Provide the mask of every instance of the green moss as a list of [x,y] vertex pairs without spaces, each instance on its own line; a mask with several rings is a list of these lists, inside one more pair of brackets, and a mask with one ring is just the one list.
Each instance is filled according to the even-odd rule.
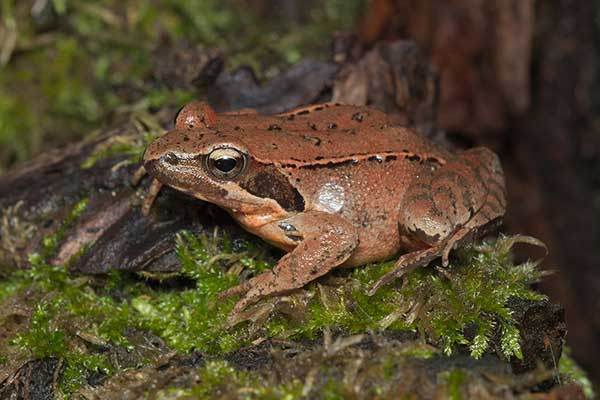
[[[10,343],[35,357],[54,357],[65,360],[67,368],[60,383],[64,393],[74,393],[91,372],[114,373],[121,367],[110,363],[103,354],[81,345],[82,337],[91,338],[104,346],[118,346],[133,352],[137,346],[129,341],[127,332],[133,329],[152,332],[162,338],[170,348],[180,353],[198,351],[218,357],[260,338],[274,337],[297,339],[315,336],[327,328],[353,333],[362,333],[374,330],[410,330],[419,332],[423,339],[421,347],[405,349],[404,356],[428,358],[438,350],[424,342],[433,344],[449,355],[459,346],[468,346],[473,356],[478,357],[488,350],[490,338],[497,334],[501,339],[501,350],[504,357],[520,356],[519,333],[507,304],[510,298],[539,299],[543,297],[528,288],[543,275],[530,263],[514,266],[510,258],[510,247],[522,237],[502,237],[463,250],[449,269],[450,278],[441,277],[433,268],[422,268],[409,274],[400,282],[381,288],[372,298],[366,295],[367,289],[393,265],[384,263],[357,268],[350,272],[340,271],[334,282],[315,282],[286,297],[265,299],[247,310],[241,323],[229,327],[225,322],[237,299],[218,299],[220,293],[238,283],[238,274],[245,268],[258,273],[274,266],[275,260],[269,257],[260,241],[231,240],[226,236],[218,234],[196,236],[184,231],[177,239],[177,254],[181,264],[181,274],[195,285],[176,291],[148,285],[138,279],[112,271],[105,277],[79,277],[70,275],[64,266],[51,266],[47,260],[55,253],[67,230],[84,211],[87,203],[85,199],[76,204],[69,215],[54,234],[44,240],[43,251],[30,256],[31,269],[13,273],[2,285],[4,299],[16,296],[26,288],[36,295],[26,298],[32,309],[29,329],[17,335]],[[467,328],[477,333],[472,337],[466,337]]]
[[436,348],[431,346],[424,343],[414,342],[407,347],[402,349],[401,353],[403,356],[420,359],[429,359],[433,357],[437,354]]
[[12,344],[19,346],[31,352],[34,357],[39,358],[45,358],[53,356],[62,357],[67,351],[67,347],[65,333],[53,325],[56,309],[60,305],[55,303],[50,304],[46,303],[40,303],[31,315],[30,329],[27,333],[19,336],[12,341]]
[[558,368],[561,376],[568,381],[570,381],[580,386],[586,398],[591,399],[595,398],[595,395],[592,384],[585,372],[571,357],[571,351],[569,347],[565,345],[560,359]]
[[[468,346],[473,357],[478,358],[489,348],[490,337],[499,334],[502,355],[507,358],[514,356],[520,358],[519,332],[508,305],[511,298],[540,299],[544,297],[528,289],[530,284],[537,281],[543,274],[530,263],[514,267],[508,256],[510,238],[502,238],[462,252],[457,263],[450,268],[451,279],[440,278],[431,268],[423,268],[408,275],[400,287],[391,285],[383,288],[370,298],[365,292],[374,281],[390,267],[390,263],[378,264],[356,269],[337,286],[315,283],[287,298],[284,304],[272,298],[264,301],[272,303],[271,318],[258,318],[258,323],[241,324],[228,329],[223,323],[236,300],[230,299],[218,301],[218,294],[237,283],[236,275],[227,272],[227,267],[235,261],[254,271],[262,271],[270,265],[268,260],[257,254],[252,258],[247,255],[259,250],[251,245],[234,251],[227,239],[220,241],[207,236],[195,237],[185,232],[178,240],[178,255],[182,264],[182,273],[196,282],[196,287],[179,293],[165,293],[151,297],[145,295],[137,298],[131,303],[138,312],[141,326],[163,337],[169,345],[180,351],[198,350],[221,353],[241,347],[251,339],[248,330],[261,332],[268,337],[313,338],[325,328],[340,328],[349,333],[360,333],[372,330],[415,330],[440,347],[443,352],[449,355],[460,345]],[[475,326],[475,337],[465,337],[465,331]],[[296,311],[292,317],[282,310],[293,306]],[[260,304],[255,307],[256,313],[263,312]],[[255,320],[251,309],[247,320]]]
[[234,398],[274,400],[279,399],[291,400],[303,398],[302,393],[303,384],[297,381],[276,385],[269,384],[253,373],[244,371],[238,371],[225,361],[209,361],[203,367],[198,370],[196,380],[200,382],[190,389],[167,389],[164,394],[176,394],[178,398],[209,399],[218,398]]
[[0,305],[8,298],[14,295],[21,287],[20,282],[13,279],[6,280],[0,280]]
[[[531,290],[530,285],[540,279],[545,273],[536,269],[536,265],[530,262],[515,266],[510,259],[510,247],[522,237],[502,237],[460,252],[457,261],[449,267],[450,278],[441,277],[430,268],[422,268],[405,276],[402,283],[381,288],[372,298],[366,295],[368,288],[391,267],[391,263],[377,264],[355,269],[344,284],[333,289],[329,300],[321,294],[322,288],[314,284],[308,288],[313,294],[308,304],[307,316],[301,325],[294,325],[275,320],[268,326],[274,336],[292,330],[295,336],[312,337],[325,327],[340,327],[351,333],[365,332],[371,329],[416,330],[439,346],[446,355],[452,354],[458,346],[467,345],[473,357],[479,358],[488,350],[491,338],[498,332],[500,338],[501,352],[504,357],[522,357],[519,342],[519,332],[508,305],[509,300],[513,298],[541,300],[545,297]],[[476,333],[474,337],[465,337],[465,330],[475,327]]]
[[449,400],[462,400],[463,398],[461,387],[468,381],[468,377],[464,370],[459,369],[455,369],[447,373],[443,377],[446,381],[448,393],[447,393]]
[[73,393],[85,380],[86,375],[92,372],[110,373],[112,368],[105,355],[89,353],[79,343],[78,332],[72,328],[83,329],[95,323],[99,324],[98,335],[119,344],[125,341],[123,333],[128,325],[128,321],[122,321],[119,334],[104,328],[122,317],[128,318],[119,312],[120,304],[109,296],[96,294],[89,285],[90,280],[69,275],[65,267],[50,265],[47,260],[54,255],[66,232],[87,207],[88,199],[83,199],[74,205],[70,213],[53,234],[45,238],[40,253],[31,254],[29,258],[30,266],[29,270],[18,270],[2,282],[2,291],[1,302],[18,295],[26,289],[29,294],[24,298],[20,298],[21,306],[32,308],[28,330],[20,333],[9,341],[10,346],[15,346],[35,358],[46,358],[51,357],[61,359],[65,364],[65,371],[61,380],[61,388],[66,393]]
[[[45,260],[53,256],[62,242],[67,231],[86,209],[89,202],[89,198],[84,198],[75,204],[66,219],[61,224],[59,228],[52,234],[44,238],[42,243],[43,247],[40,253],[40,257]],[[31,256],[35,258],[35,255]]]
[[141,296],[132,300],[132,305],[138,313],[138,319],[140,326],[163,337],[170,347],[183,352],[198,350],[216,354],[221,354],[236,349],[249,342],[250,338],[243,327],[228,329],[224,322],[235,303],[235,299],[218,300],[216,296],[224,290],[236,284],[236,276],[226,273],[224,266],[236,260],[255,270],[262,270],[267,263],[258,253],[259,249],[248,243],[234,251],[231,243],[226,237],[222,240],[204,235],[199,237],[183,232],[178,239],[177,253],[181,262],[182,274],[194,280],[196,284],[195,288],[176,293],[171,292],[159,293],[153,296]]

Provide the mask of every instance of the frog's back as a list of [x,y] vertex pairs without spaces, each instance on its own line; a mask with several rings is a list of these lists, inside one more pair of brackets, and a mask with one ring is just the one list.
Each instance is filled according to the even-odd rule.
[[410,129],[395,125],[386,114],[372,107],[329,104],[325,104],[285,114],[272,116],[259,116],[255,114],[227,115],[219,116],[219,122],[216,128],[225,138],[230,135],[240,139],[257,159],[276,161],[281,163],[310,164],[321,161],[332,160],[341,160],[379,155],[383,157],[391,155],[435,154],[443,156],[447,153]]

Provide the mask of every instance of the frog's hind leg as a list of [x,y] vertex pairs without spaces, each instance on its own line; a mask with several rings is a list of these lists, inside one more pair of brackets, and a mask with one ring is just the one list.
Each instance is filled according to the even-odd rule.
[[421,247],[421,249],[405,254],[398,260],[393,269],[377,281],[369,291],[371,295],[380,287],[394,279],[421,266],[426,265],[434,259],[441,256],[443,266],[447,266],[450,251],[461,245],[481,236],[498,226],[506,208],[504,176],[496,155],[484,148],[476,148],[464,153],[462,158],[457,162],[447,164],[435,173],[423,175],[412,183],[407,192],[411,194],[406,196],[400,206],[399,223],[402,236],[407,239],[413,239],[412,248]]
[[443,245],[441,253],[442,265],[446,268],[449,264],[449,255],[451,251],[460,247],[464,243],[468,243],[477,238],[481,237],[497,228],[501,223],[500,217],[490,220],[487,215],[480,214],[481,210],[464,226],[458,229]]
[[445,241],[441,255],[442,259],[442,265],[447,266],[450,251],[460,246],[486,234],[495,229],[501,224],[501,219],[505,213],[506,205],[505,180],[498,158],[495,154],[486,149],[481,148],[473,150],[478,152],[478,159],[481,160],[480,169],[484,169],[485,174],[488,178],[485,183],[485,196],[480,206],[473,214],[468,221],[453,233],[449,239]]
[[435,259],[441,256],[443,266],[447,267],[449,263],[448,260],[450,251],[465,243],[482,236],[498,227],[501,222],[499,214],[494,220],[492,207],[486,205],[470,220],[463,226],[458,229],[447,239],[431,247],[415,251],[402,255],[397,261],[391,271],[390,271],[378,280],[368,291],[368,295],[373,295],[380,287],[405,274],[412,271],[417,268],[428,264]]

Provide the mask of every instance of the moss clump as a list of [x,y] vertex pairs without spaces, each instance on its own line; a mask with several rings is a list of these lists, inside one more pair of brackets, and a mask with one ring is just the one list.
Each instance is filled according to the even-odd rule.
[[[4,270],[2,263],[22,265],[27,257],[23,250],[30,242],[37,228],[32,222],[26,220],[21,215],[22,208],[25,203],[19,200],[17,203],[0,210],[0,278],[9,272]],[[0,300],[2,295],[2,290],[0,290]]]
[[[449,266],[449,278],[439,276],[430,268],[422,268],[405,276],[403,282],[381,288],[374,296],[370,297],[366,294],[368,288],[391,267],[391,263],[378,264],[355,269],[343,283],[334,288],[312,284],[313,295],[308,303],[306,320],[296,327],[284,322],[282,327],[274,323],[269,327],[275,333],[293,330],[297,335],[311,337],[325,327],[340,327],[351,333],[365,332],[370,329],[415,330],[439,346],[445,354],[450,355],[459,344],[468,346],[473,357],[480,358],[489,347],[491,338],[499,333],[502,355],[507,358],[514,356],[521,358],[518,328],[507,305],[511,298],[542,300],[544,296],[531,290],[530,285],[538,281],[544,274],[531,262],[516,266],[511,262],[510,251],[511,246],[521,240],[530,240],[520,237],[501,237],[466,249],[458,254],[458,259]],[[467,337],[465,331],[475,328],[474,337]]]
[[[372,297],[365,294],[373,282],[391,267],[391,263],[374,264],[348,271],[339,271],[289,295],[265,299],[243,312],[233,324],[225,323],[236,299],[218,300],[219,293],[238,283],[244,269],[256,274],[274,265],[275,259],[269,257],[260,241],[230,240],[226,235],[181,233],[177,241],[177,254],[181,263],[181,275],[192,284],[176,290],[157,285],[148,285],[138,277],[114,272],[105,277],[79,277],[70,275],[65,267],[50,265],[49,261],[64,238],[66,230],[81,215],[87,203],[83,200],[74,205],[70,214],[56,233],[45,239],[43,249],[30,257],[31,269],[12,273],[2,284],[4,302],[17,298],[27,289],[29,296],[19,299],[31,309],[28,328],[17,333],[9,343],[34,357],[57,357],[67,364],[60,386],[66,394],[73,393],[92,372],[107,375],[120,371],[123,366],[110,361],[99,348],[121,348],[133,353],[139,348],[131,339],[132,330],[154,334],[163,340],[169,348],[183,354],[196,351],[218,357],[256,341],[272,338],[289,339],[314,338],[322,332],[332,330],[350,334],[388,330],[417,332],[421,337],[422,350],[406,348],[404,356],[427,359],[439,350],[450,356],[460,346],[467,346],[473,357],[478,358],[489,349],[492,336],[500,337],[500,354],[507,358],[521,356],[518,328],[507,305],[511,298],[538,300],[544,298],[528,288],[543,275],[533,262],[515,266],[511,261],[510,248],[515,242],[532,240],[519,237],[500,237],[460,251],[448,270],[448,277],[441,277],[432,267],[422,268],[409,274],[403,280],[382,288]],[[151,360],[141,356],[131,366],[142,365]]]
[[237,262],[258,271],[265,268],[267,264],[261,255],[260,249],[248,243],[239,244],[235,250],[231,241],[227,238],[221,239],[217,236],[210,237],[206,235],[196,237],[184,231],[178,239],[177,253],[181,262],[183,275],[195,281],[195,287],[178,292],[158,292],[151,296],[145,295],[133,299],[132,305],[138,313],[136,318],[140,326],[155,333],[163,338],[171,348],[184,352],[198,350],[214,354],[222,354],[236,349],[250,342],[250,337],[242,326],[229,329],[225,323],[227,316],[235,303],[235,299],[218,300],[218,294],[236,283],[236,275],[227,273],[225,266]]
[[211,399],[220,393],[235,392],[239,394],[245,393],[249,398],[266,399],[293,399],[300,398],[302,386],[298,381],[289,384],[275,385],[270,385],[262,381],[256,376],[247,372],[241,372],[237,370],[224,361],[210,361],[198,373],[200,384],[192,388],[189,393],[192,397],[200,399]]
[[273,385],[261,379],[258,375],[245,371],[239,371],[225,361],[210,361],[196,371],[194,380],[199,383],[188,389],[175,388],[164,390],[156,394],[156,398],[182,398],[203,399],[226,398],[263,399],[283,399],[290,400],[303,398],[302,394],[303,384],[297,380],[287,383]]
[[58,248],[58,247],[62,242],[67,231],[86,209],[90,199],[84,198],[75,204],[66,219],[62,222],[60,226],[53,234],[48,236],[43,239],[43,247],[40,253],[40,258],[47,259],[55,254]]
[[[180,350],[198,349],[214,351],[232,350],[245,342],[239,338],[250,338],[249,332],[253,332],[256,337],[311,338],[326,328],[342,329],[350,334],[385,329],[417,332],[440,347],[449,356],[460,345],[468,346],[473,357],[480,358],[489,348],[491,339],[495,334],[500,336],[501,354],[508,359],[514,356],[521,358],[518,328],[507,305],[512,298],[540,300],[545,297],[529,289],[530,284],[538,281],[544,274],[531,262],[516,266],[511,262],[510,247],[522,237],[502,237],[463,251],[449,270],[450,278],[439,277],[431,268],[423,268],[408,275],[400,285],[384,287],[371,297],[366,294],[370,285],[390,267],[390,263],[372,265],[356,269],[346,277],[337,277],[336,283],[316,282],[290,296],[267,299],[247,311],[236,322],[248,321],[247,325],[229,328],[222,323],[234,304],[233,300],[217,301],[217,294],[237,283],[233,267],[228,271],[226,267],[236,262],[258,273],[269,265],[269,261],[261,257],[248,257],[248,250],[235,252],[227,239],[220,242],[205,237],[197,238],[184,233],[179,240],[178,251],[183,274],[196,281],[196,288],[175,294],[165,294],[156,298],[139,298],[133,304],[142,316],[143,326],[164,337],[171,346]],[[470,337],[465,334],[468,329],[476,333]]]
[[113,136],[108,140],[101,142],[82,163],[81,167],[85,169],[92,168],[98,161],[117,156],[125,158],[120,162],[119,166],[123,166],[141,163],[143,154],[148,145],[157,138],[165,133],[165,131],[154,117],[147,113],[143,112],[132,114],[131,120],[137,132],[130,132],[126,134]]
[[461,387],[468,382],[468,376],[463,370],[459,369],[455,369],[443,375],[443,379],[445,379],[447,387],[447,395],[450,400],[462,400],[463,398]]
[[568,346],[564,346],[558,367],[559,373],[563,380],[568,381],[559,383],[563,383],[572,382],[579,386],[587,399],[594,399],[595,395],[592,384],[585,372],[570,356],[571,351]]

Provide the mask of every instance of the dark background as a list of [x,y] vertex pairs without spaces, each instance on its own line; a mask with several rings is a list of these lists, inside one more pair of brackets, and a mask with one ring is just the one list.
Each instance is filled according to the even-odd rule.
[[540,288],[566,307],[568,338],[576,358],[587,368],[597,383],[600,376],[596,361],[600,353],[600,272],[598,260],[600,237],[598,228],[600,199],[600,154],[598,78],[598,4],[591,1],[539,1],[527,0],[484,2],[474,0],[432,1],[373,1],[369,16],[362,24],[362,36],[368,41],[398,36],[414,38],[440,73],[441,83],[440,127],[447,130],[449,136],[470,143],[485,144],[499,153],[507,172],[509,205],[505,226],[506,231],[535,235],[548,245],[550,253],[542,265],[557,272],[543,281]]

